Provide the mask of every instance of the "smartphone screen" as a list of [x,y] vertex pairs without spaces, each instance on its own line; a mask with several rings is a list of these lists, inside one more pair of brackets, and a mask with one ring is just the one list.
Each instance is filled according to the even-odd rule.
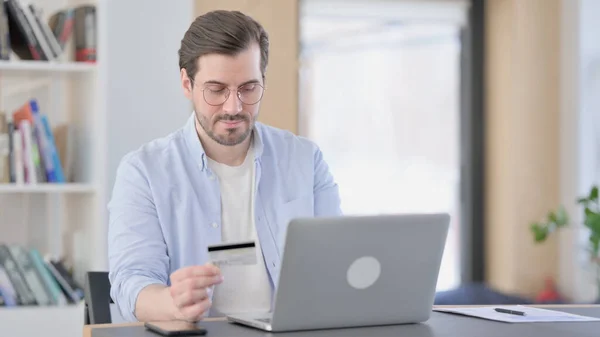
[[158,321],[156,322],[146,322],[145,327],[152,331],[153,331],[164,336],[189,336],[206,335],[206,329],[193,323],[182,321]]

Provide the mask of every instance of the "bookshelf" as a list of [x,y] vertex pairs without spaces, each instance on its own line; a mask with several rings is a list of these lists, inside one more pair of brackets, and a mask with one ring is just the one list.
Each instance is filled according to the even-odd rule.
[[[106,24],[102,17],[107,1],[57,0],[18,1],[23,5],[33,4],[41,10],[43,21],[48,22],[50,16],[60,10],[93,4],[96,8],[96,37],[98,53],[98,62],[77,62],[75,56],[74,29],[64,46],[64,50],[56,59],[49,61],[22,59],[13,50],[9,60],[0,60],[0,111],[10,116],[32,98],[36,101],[40,112],[46,116],[55,138],[55,144],[60,156],[60,162],[65,178],[64,182],[46,181],[13,183],[4,181],[0,183],[0,243],[15,244],[29,249],[35,247],[43,257],[61,258],[72,273],[74,280],[83,286],[85,272],[92,270],[105,270],[106,189],[102,188],[106,178],[106,145],[107,141],[105,92],[104,87],[106,72],[105,64],[101,62],[103,34]],[[25,336],[40,334],[47,336],[80,336],[83,323],[83,306],[80,300],[70,304],[0,307],[0,320],[2,327],[2,335]]]
[[79,183],[57,184],[47,183],[41,183],[36,185],[20,184],[0,184],[0,194],[23,193],[44,193],[48,194],[55,193],[62,193],[66,194],[71,193],[93,193],[98,189],[93,185],[91,184]]
[[82,63],[76,62],[62,62],[40,61],[20,61],[22,60],[6,61],[2,60],[0,63],[0,75],[16,76],[26,74],[32,75],[57,74],[66,73],[64,74],[75,73],[85,73],[94,72],[96,68],[95,64]]
[[[108,271],[107,222],[107,205],[119,161],[125,154],[152,139],[168,134],[184,124],[192,110],[180,87],[177,52],[182,35],[189,26],[194,13],[193,0],[164,1],[130,0],[125,1],[107,0],[32,0],[48,15],[64,8],[92,3],[96,5],[98,58],[95,64],[75,62],[72,39],[67,43],[65,57],[53,62],[21,60],[15,57],[8,61],[0,61],[0,110],[11,111],[20,106],[29,98],[35,97],[53,128],[65,124],[69,125],[69,142],[72,146],[66,166],[67,183],[7,184],[0,183],[0,241],[13,242],[37,248],[42,254],[61,255],[73,269],[75,280],[82,283],[86,272],[96,270]],[[52,306],[0,307],[0,335],[14,336],[81,337],[83,308],[79,303],[74,305]],[[156,48],[156,41],[160,41],[160,48]]]
[[[69,306],[56,308],[50,307],[36,307],[5,309],[0,314],[0,320],[2,323],[3,336],[20,337],[38,336],[63,337],[81,337],[83,330],[83,314],[84,308],[83,304]],[[14,331],[17,333],[3,333],[8,332]]]

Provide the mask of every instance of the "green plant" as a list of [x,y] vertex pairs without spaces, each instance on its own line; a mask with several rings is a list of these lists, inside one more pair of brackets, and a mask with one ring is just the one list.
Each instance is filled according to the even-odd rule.
[[[587,248],[590,258],[596,269],[596,280],[598,288],[598,295],[600,298],[600,206],[599,191],[598,186],[593,186],[587,196],[578,199],[577,203],[583,207],[584,211],[584,224],[589,230],[588,248]],[[544,242],[548,237],[552,233],[559,229],[568,225],[570,220],[564,206],[560,206],[556,211],[549,212],[545,221],[541,222],[534,222],[529,226],[532,232],[536,243]]]

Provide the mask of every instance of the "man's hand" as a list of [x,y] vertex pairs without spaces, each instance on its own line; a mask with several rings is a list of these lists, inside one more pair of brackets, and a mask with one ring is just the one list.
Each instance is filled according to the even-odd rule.
[[222,282],[223,279],[219,269],[214,265],[209,263],[201,266],[191,266],[180,269],[171,274],[171,285],[168,289],[176,308],[175,319],[194,322],[199,321],[204,314],[212,305],[209,294],[211,287]]

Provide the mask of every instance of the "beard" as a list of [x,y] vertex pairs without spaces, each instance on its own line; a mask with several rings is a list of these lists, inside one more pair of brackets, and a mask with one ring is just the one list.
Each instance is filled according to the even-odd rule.
[[[196,112],[197,120],[204,131],[209,137],[220,145],[229,146],[233,146],[243,143],[250,135],[254,127],[255,117],[249,117],[249,114],[242,113],[234,115],[225,114],[221,115],[215,115],[212,120],[207,119],[205,116],[198,112]],[[232,128],[226,128],[224,133],[219,133],[215,130],[215,126],[221,121],[238,121],[247,123],[247,127],[243,126],[243,124]]]

